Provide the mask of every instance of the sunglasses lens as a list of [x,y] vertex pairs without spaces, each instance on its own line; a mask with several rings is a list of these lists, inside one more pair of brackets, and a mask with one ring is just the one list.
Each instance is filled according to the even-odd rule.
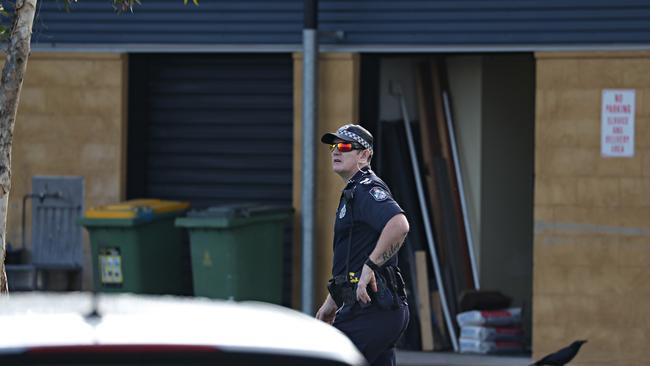
[[353,150],[354,150],[355,146],[351,143],[337,143],[335,144],[331,144],[330,147],[330,151],[338,150],[340,152],[349,152]]
[[353,148],[352,144],[350,143],[338,143],[337,145],[337,149],[341,152],[348,152],[352,150]]

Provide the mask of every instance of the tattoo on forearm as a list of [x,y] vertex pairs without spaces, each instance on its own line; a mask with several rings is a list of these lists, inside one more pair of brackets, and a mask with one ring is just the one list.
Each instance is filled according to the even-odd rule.
[[382,265],[385,263],[398,252],[401,246],[401,241],[397,243],[393,244],[388,250],[383,253],[381,259],[381,263],[377,263],[378,265]]

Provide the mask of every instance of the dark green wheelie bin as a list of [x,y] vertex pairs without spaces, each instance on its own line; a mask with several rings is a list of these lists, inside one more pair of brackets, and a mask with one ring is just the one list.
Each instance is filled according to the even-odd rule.
[[237,204],[212,207],[206,210],[189,212],[187,216],[176,219],[176,225],[185,228],[189,231],[194,295],[204,297],[239,300],[255,300],[279,304],[282,300],[283,238],[285,223],[292,213],[292,208],[277,206],[250,204]]
[[176,217],[183,215],[189,209],[189,203],[154,199],[138,199],[87,210],[84,217],[79,223],[89,231],[93,265],[94,285],[95,290],[101,292],[129,292],[134,293],[187,295],[192,294],[183,281],[185,271],[189,270],[183,262],[185,248],[183,238],[184,232],[173,224]]

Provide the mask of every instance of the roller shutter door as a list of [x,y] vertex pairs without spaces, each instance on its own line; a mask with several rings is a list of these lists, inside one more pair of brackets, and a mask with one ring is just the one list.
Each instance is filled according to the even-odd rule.
[[[127,196],[132,197],[149,197],[190,201],[194,209],[223,204],[243,202],[288,205],[292,203],[293,128],[292,65],[291,55],[221,55],[199,54],[184,55],[163,54],[159,55],[131,55],[129,65],[129,139]],[[291,247],[289,234],[285,246],[285,273],[291,269]]]

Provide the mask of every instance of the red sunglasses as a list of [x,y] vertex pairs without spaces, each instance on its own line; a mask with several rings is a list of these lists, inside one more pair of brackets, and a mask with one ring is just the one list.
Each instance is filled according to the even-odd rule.
[[331,144],[330,147],[330,151],[332,152],[336,149],[341,152],[349,152],[353,150],[363,150],[364,148],[358,144],[352,143],[338,142],[340,143]]

